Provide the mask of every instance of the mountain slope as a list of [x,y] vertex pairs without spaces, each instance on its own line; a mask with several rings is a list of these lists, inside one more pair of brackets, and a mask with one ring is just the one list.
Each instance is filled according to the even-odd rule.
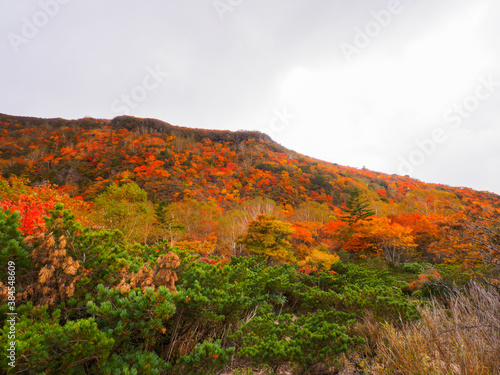
[[49,181],[56,184],[70,186],[74,193],[91,198],[110,181],[134,180],[149,193],[151,198],[172,201],[188,197],[200,200],[213,199],[226,205],[260,195],[267,196],[280,203],[294,206],[306,200],[313,200],[339,207],[346,202],[353,187],[362,190],[375,208],[383,213],[397,213],[395,206],[406,202],[409,207],[403,210],[410,212],[414,210],[430,213],[467,203],[468,199],[478,200],[499,207],[499,197],[491,193],[427,183],[405,177],[340,166],[311,158],[286,149],[260,132],[241,131],[237,132],[183,128],[156,120],[121,116],[110,121],[86,118],[81,120],[45,119],[0,115],[0,171],[4,174],[23,174],[35,182]]
[[[448,258],[462,262],[499,262],[500,196],[491,193],[427,183],[405,177],[340,166],[314,159],[286,149],[262,133],[243,131],[235,132],[182,128],[155,120],[120,116],[112,120],[84,119],[71,121],[60,119],[41,119],[0,115],[0,171],[4,177],[21,176],[34,185],[56,184],[72,197],[79,196],[95,204],[95,213],[86,219],[97,226],[120,230],[132,241],[150,243],[168,237],[171,245],[177,244],[204,253],[234,254],[266,241],[280,246],[280,258],[302,262],[334,256],[341,249],[356,254],[382,255],[392,263],[422,259],[437,261]],[[266,238],[262,231],[278,231]],[[263,219],[258,214],[275,215]],[[291,243],[281,241],[289,236]],[[252,227],[257,234],[248,234]],[[271,248],[259,248],[265,253]]]

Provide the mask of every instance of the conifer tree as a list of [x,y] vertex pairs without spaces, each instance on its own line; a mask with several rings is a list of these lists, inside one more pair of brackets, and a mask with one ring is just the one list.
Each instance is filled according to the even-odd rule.
[[361,220],[371,220],[371,216],[375,216],[375,212],[370,207],[369,209],[370,205],[367,200],[363,198],[359,189],[356,188],[350,192],[350,198],[346,205],[346,214],[341,217],[340,220],[347,222],[351,226]]
[[163,232],[167,233],[169,237],[171,248],[174,244],[174,238],[176,234],[185,230],[185,226],[179,223],[172,215],[169,218],[169,209],[165,201],[160,201],[155,207],[155,211],[154,213],[156,220],[155,226]]
[[28,246],[23,241],[22,232],[18,229],[19,225],[19,212],[3,211],[0,206],[0,264],[5,265],[0,271],[1,280],[5,280],[6,278],[7,265],[10,260],[16,262],[16,267],[23,271],[32,264],[29,259]]

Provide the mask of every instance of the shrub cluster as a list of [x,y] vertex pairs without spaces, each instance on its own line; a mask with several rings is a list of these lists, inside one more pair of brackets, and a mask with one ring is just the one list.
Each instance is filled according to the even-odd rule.
[[[276,372],[283,366],[291,366],[301,372],[310,372],[319,364],[326,366],[333,365],[340,353],[348,352],[363,342],[353,329],[354,323],[368,311],[379,321],[411,321],[418,318],[417,306],[403,292],[400,283],[386,271],[339,261],[329,269],[306,272],[297,265],[285,264],[270,266],[264,257],[207,258],[186,250],[169,247],[166,240],[151,246],[129,243],[120,232],[87,228],[76,222],[74,216],[58,204],[46,219],[46,232],[23,238],[17,229],[18,215],[4,211],[0,223],[3,242],[9,244],[9,252],[2,252],[2,257],[19,265],[17,280],[17,327],[16,368],[9,367],[7,359],[1,358],[1,368],[6,372],[88,374],[214,374],[226,368],[250,365],[270,368]],[[8,325],[5,318],[6,304],[2,304],[1,341],[3,347],[8,343]]]

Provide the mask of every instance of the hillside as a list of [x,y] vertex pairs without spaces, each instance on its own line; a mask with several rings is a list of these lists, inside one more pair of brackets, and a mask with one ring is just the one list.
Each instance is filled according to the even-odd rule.
[[78,120],[46,119],[0,115],[0,263],[10,267],[0,270],[1,331],[0,344],[9,349],[12,332],[6,312],[17,311],[14,357],[0,360],[0,367],[8,373],[171,374],[332,373],[386,374],[413,368],[408,374],[457,373],[498,374],[500,333],[498,329],[500,272],[500,195],[464,188],[426,183],[403,176],[391,175],[332,164],[290,151],[260,132],[191,129],[153,120],[122,116],[109,120],[87,118]]
[[[384,213],[397,213],[402,210],[395,206],[407,204],[406,212],[413,210],[434,213],[457,204],[467,205],[470,198],[498,207],[500,198],[495,194],[422,182],[406,177],[350,168],[320,161],[291,151],[272,141],[267,135],[254,131],[241,131],[237,132],[195,129],[174,126],[157,120],[122,116],[112,120],[84,119],[79,120],[45,119],[0,115],[0,171],[5,175],[24,175],[36,184],[44,181],[68,187],[74,194],[92,198],[110,181],[134,180],[146,190],[152,199],[176,201],[189,197],[200,200],[213,199],[225,205],[257,196],[266,196],[282,204],[296,205],[309,199],[339,207],[348,200],[350,189],[359,188],[366,194],[374,208]],[[427,208],[422,208],[416,197],[424,197],[431,201]]]

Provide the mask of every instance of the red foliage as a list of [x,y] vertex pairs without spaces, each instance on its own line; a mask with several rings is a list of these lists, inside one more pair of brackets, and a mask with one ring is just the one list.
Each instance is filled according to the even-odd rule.
[[43,217],[48,215],[48,212],[54,208],[55,204],[54,202],[43,202],[40,198],[29,196],[23,194],[16,202],[4,201],[0,203],[0,207],[4,210],[10,209],[11,212],[18,211],[20,214],[20,225],[19,229],[23,232],[24,235],[32,235],[45,229],[45,222]]
[[229,262],[229,259],[221,258],[216,259],[203,257],[199,259],[199,260],[204,262],[208,264],[215,265],[217,264],[221,266]]

